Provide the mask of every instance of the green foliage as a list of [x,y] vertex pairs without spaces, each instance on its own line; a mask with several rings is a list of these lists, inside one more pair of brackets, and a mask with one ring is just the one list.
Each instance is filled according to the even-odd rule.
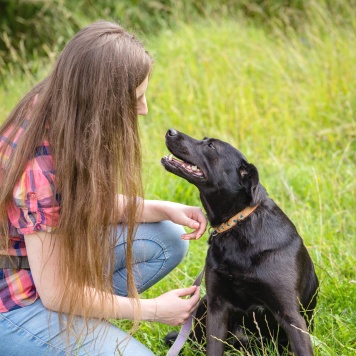
[[[117,1],[103,0],[0,0],[0,78],[6,78],[9,72],[13,75],[19,68],[25,73],[37,72],[39,63],[44,56],[52,60],[55,55],[64,45],[69,38],[82,27],[96,20],[103,19],[119,22],[132,31],[141,32],[152,35],[165,28],[173,28],[180,23],[192,23],[199,18],[219,18],[227,16],[237,18],[242,15],[254,23],[272,28],[276,25],[286,28],[292,27],[297,28],[302,27],[308,16],[308,12],[315,2],[306,0],[208,0],[123,0]],[[355,6],[355,0],[322,0],[318,2],[324,5],[336,24],[343,25],[353,20],[348,9]]]
[[[144,9],[141,1],[131,1],[130,12],[126,1],[100,1],[101,6],[107,9],[107,17],[122,21],[137,29],[145,29],[144,42],[157,61],[148,90],[149,116],[140,119],[144,152],[144,173],[146,188],[146,198],[170,200],[188,204],[200,205],[197,189],[183,180],[165,171],[160,164],[160,158],[168,153],[163,140],[166,130],[172,127],[198,138],[206,136],[218,137],[236,146],[259,168],[261,181],[271,196],[289,216],[302,236],[315,263],[320,282],[320,290],[314,325],[313,340],[316,355],[354,355],[356,351],[355,327],[356,323],[355,222],[356,104],[356,83],[353,79],[356,71],[356,10],[351,1],[240,1],[239,12],[224,11],[237,2],[223,1],[220,15],[216,9],[214,17],[198,20],[198,16],[213,8],[217,2],[211,1],[204,7],[199,7],[203,2],[194,2],[196,10],[186,1],[177,2],[177,14],[169,11],[173,1],[161,2],[148,1]],[[60,15],[56,27],[67,27],[61,40],[55,39],[50,58],[41,62],[39,55],[32,61],[25,48],[23,56],[27,72],[14,70],[0,86],[0,117],[4,118],[24,92],[36,81],[44,77],[52,60],[54,49],[59,49],[74,30],[96,18],[97,2],[86,0],[77,0],[70,3],[73,7],[66,20]],[[172,289],[191,285],[204,263],[208,233],[199,240],[191,242],[188,256],[176,270],[144,294],[148,298]],[[142,323],[142,328],[134,335],[151,348],[156,355],[165,355],[167,350],[162,341],[165,334],[175,328],[155,323]],[[293,8],[300,16],[300,22],[293,24],[287,10]],[[256,355],[275,355],[273,345],[265,350],[255,351]],[[178,13],[179,5],[188,8],[185,24]],[[204,355],[204,349],[192,351],[187,345],[185,355]],[[70,2],[55,0],[58,8],[67,9]],[[39,29],[51,24],[49,19],[37,25]],[[143,16],[143,10],[152,12],[157,18]],[[133,12],[141,20],[129,23]],[[119,325],[129,330],[130,323],[120,321]],[[118,16],[118,9],[124,9],[122,17]],[[86,13],[79,11],[86,3]]]

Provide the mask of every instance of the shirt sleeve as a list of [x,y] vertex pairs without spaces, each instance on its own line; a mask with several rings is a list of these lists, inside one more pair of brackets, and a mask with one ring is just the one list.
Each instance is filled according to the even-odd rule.
[[11,205],[8,210],[9,219],[12,225],[17,229],[18,233],[24,235],[40,231],[49,232],[53,232],[58,224],[60,210],[59,197],[55,187],[55,173],[48,161],[53,157],[38,157],[30,161],[20,179],[15,185],[13,193],[13,200]]

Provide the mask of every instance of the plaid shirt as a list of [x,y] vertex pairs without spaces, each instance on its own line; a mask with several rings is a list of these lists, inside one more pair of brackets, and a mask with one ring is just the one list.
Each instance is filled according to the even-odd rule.
[[[50,152],[49,144],[46,140],[42,145],[37,147],[36,151],[32,159],[28,163],[21,177],[14,187],[13,194],[13,199],[7,210],[8,214],[10,241],[9,255],[18,256],[27,256],[26,246],[24,239],[24,235],[41,231],[52,232],[57,224],[59,216],[59,198],[55,188],[55,173],[53,165],[53,159]],[[32,276],[30,270],[0,269],[0,312],[5,312],[26,306],[33,303],[38,297]],[[11,143],[8,139],[11,129],[7,131],[5,135],[1,137],[0,145],[6,144],[7,148],[3,158],[5,165],[12,152],[16,149],[17,143],[28,125],[28,121],[26,119]]]

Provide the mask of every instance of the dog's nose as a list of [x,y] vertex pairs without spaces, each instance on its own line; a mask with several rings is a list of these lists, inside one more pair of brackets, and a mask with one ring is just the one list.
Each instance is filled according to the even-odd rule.
[[170,136],[174,136],[178,134],[178,132],[174,129],[169,129],[168,132],[169,137]]

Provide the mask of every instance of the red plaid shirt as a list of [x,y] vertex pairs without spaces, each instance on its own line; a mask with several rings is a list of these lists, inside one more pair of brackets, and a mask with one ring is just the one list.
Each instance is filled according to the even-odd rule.
[[[49,232],[53,231],[57,224],[59,216],[59,198],[55,188],[55,173],[53,165],[53,159],[50,152],[49,144],[46,140],[42,145],[37,148],[33,158],[28,163],[21,177],[14,187],[12,204],[8,207],[9,228],[10,236],[10,247],[8,254],[15,256],[26,256],[27,254],[24,235],[40,231],[44,231]],[[0,312],[5,312],[26,306],[34,302],[38,297],[30,270],[0,269]],[[11,143],[8,139],[11,129],[1,138],[0,145],[7,144],[7,149],[4,157],[5,161],[9,158],[11,151],[15,150],[19,139],[25,130],[28,124],[28,120],[26,120]]]

